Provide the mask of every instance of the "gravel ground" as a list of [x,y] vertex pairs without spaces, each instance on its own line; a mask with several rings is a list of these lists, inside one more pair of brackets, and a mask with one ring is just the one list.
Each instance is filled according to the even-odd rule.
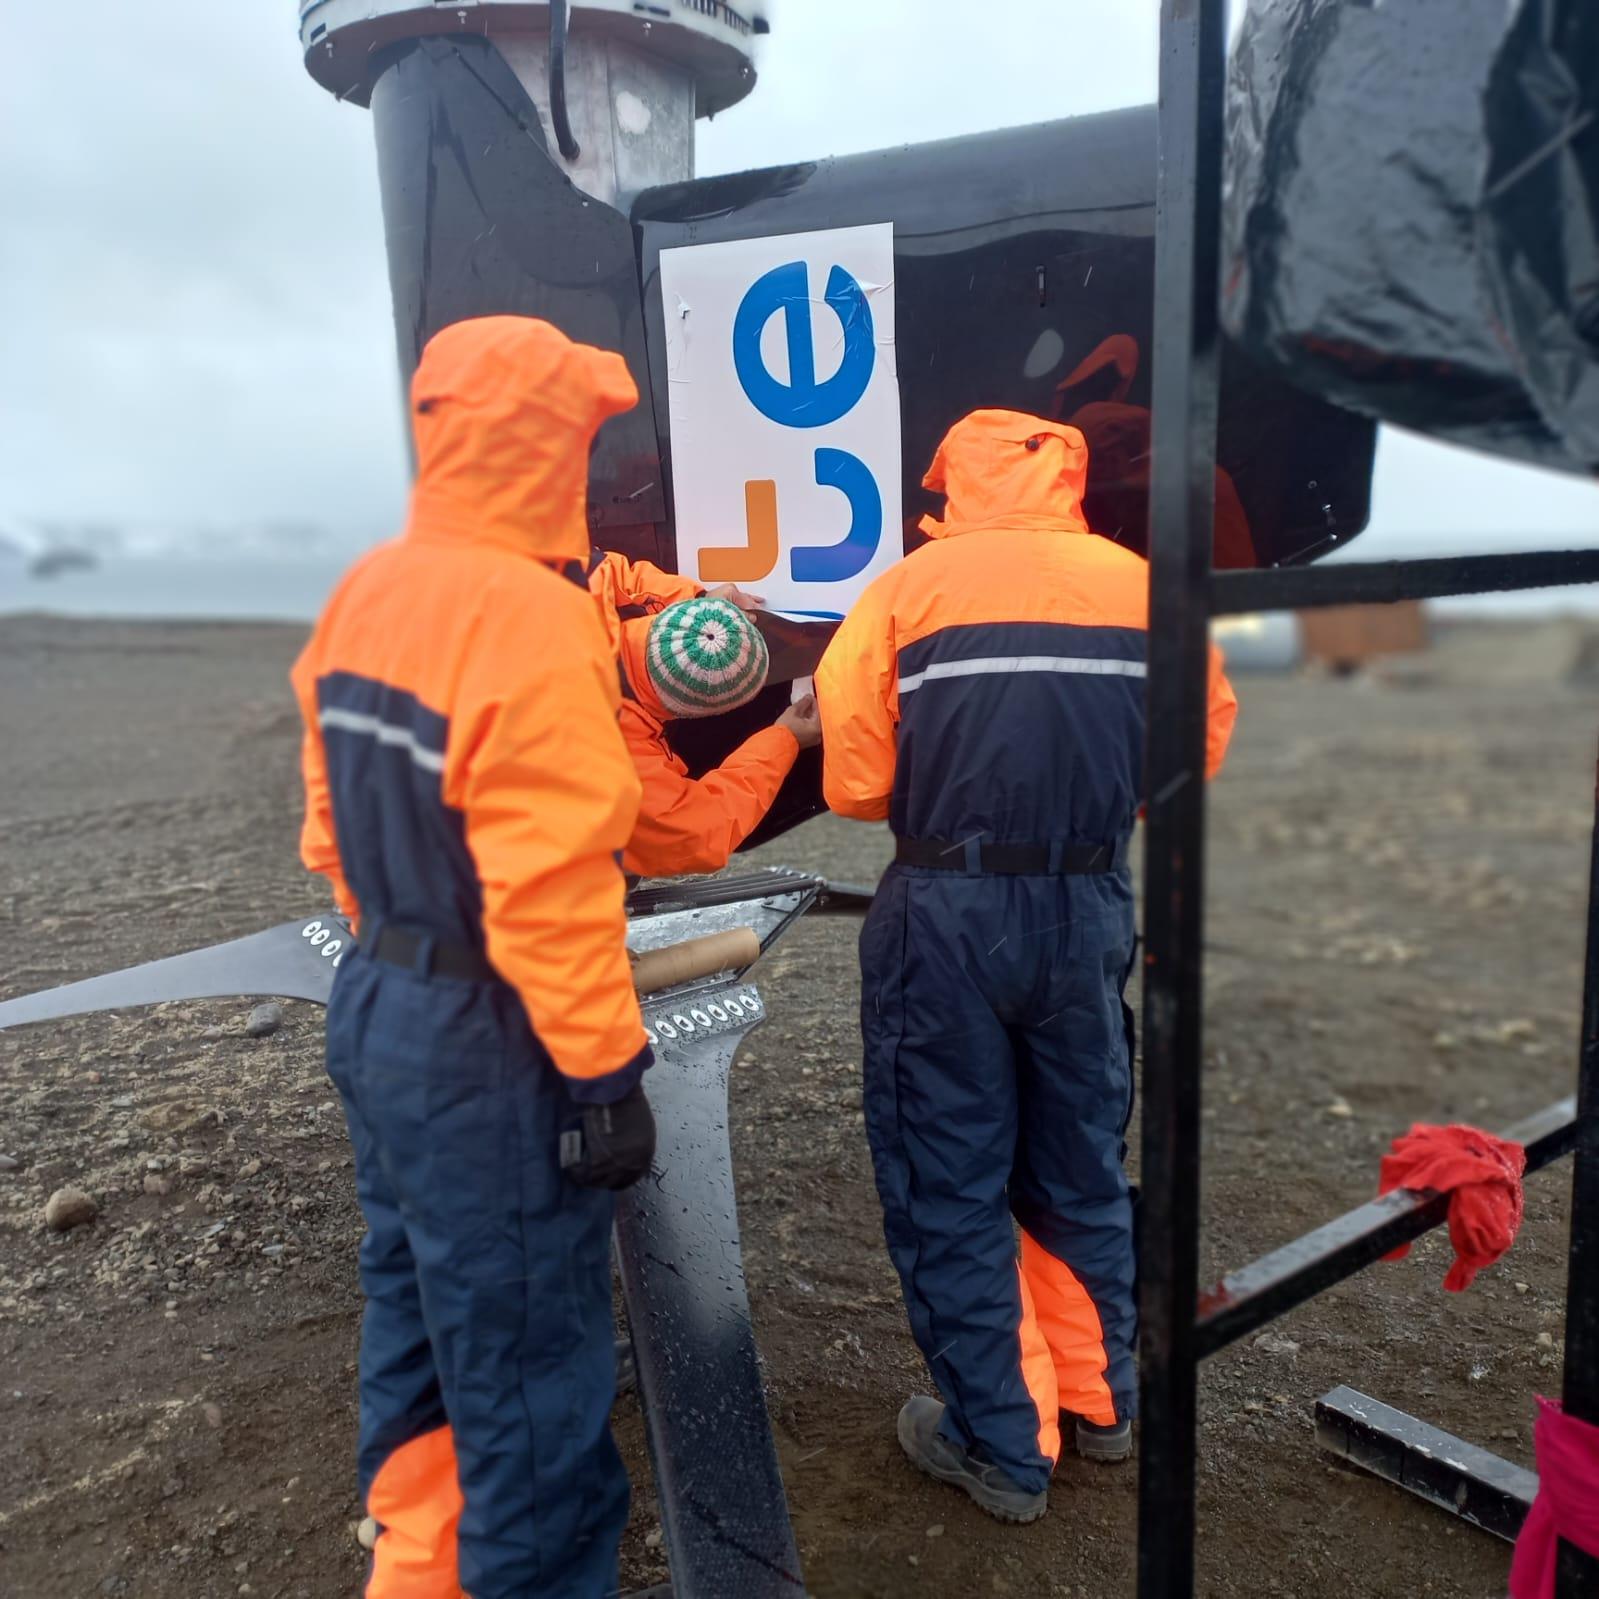
[[[352,1469],[358,1219],[343,1124],[320,1064],[320,1012],[289,1004],[276,1028],[244,1002],[170,1006],[0,1034],[0,1591],[52,1599],[98,1595],[339,1599],[360,1590]],[[1456,629],[1432,652],[1368,678],[1245,678],[1236,752],[1212,796],[1204,1269],[1214,1276],[1369,1196],[1386,1143],[1417,1118],[1504,1125],[1571,1090],[1599,691],[1578,666],[1592,655],[1575,624]],[[860,1119],[854,922],[817,918],[799,927],[759,973],[771,1019],[739,1056],[730,1107],[748,1273],[783,1465],[810,1589],[817,1597],[1130,1594],[1136,1474],[1064,1463],[1044,1522],[1009,1530],[908,1469],[892,1439],[897,1404],[926,1385],[882,1245]],[[23,618],[0,622],[0,995],[9,996],[259,929],[321,903],[295,864],[296,724],[283,682],[299,630],[256,626],[98,624]],[[1324,1457],[1311,1435],[1313,1398],[1342,1381],[1529,1465],[1533,1394],[1558,1391],[1568,1179],[1562,1169],[1529,1182],[1526,1227],[1511,1256],[1462,1296],[1444,1294],[1441,1238],[1326,1295],[1208,1366],[1202,1391],[1200,1592],[1205,1595],[1499,1596],[1506,1547]],[[757,853],[757,858],[869,881],[888,857],[887,832],[825,819]],[[616,1422],[637,1486],[623,1569],[629,1587],[665,1575],[639,1414],[625,1399]],[[69,1184],[89,1196],[97,1218],[62,1234],[45,1225],[47,1197]]]

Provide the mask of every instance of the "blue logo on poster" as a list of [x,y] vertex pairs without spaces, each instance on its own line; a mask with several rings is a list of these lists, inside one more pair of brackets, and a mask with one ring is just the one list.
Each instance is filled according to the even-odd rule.
[[[812,307],[806,262],[796,260],[764,274],[747,292],[734,320],[733,347],[735,370],[746,396],[763,415],[780,426],[798,429],[823,427],[846,417],[865,395],[875,370],[876,350],[872,312],[866,293],[850,272],[835,264],[828,279],[824,302],[838,321],[843,334],[843,353],[836,373],[824,380],[817,380]],[[855,455],[835,448],[821,448],[815,454],[816,483],[842,492],[851,507],[851,529],[838,544],[826,548],[802,547],[790,552],[791,574],[795,582],[824,583],[847,581],[865,569],[876,554],[883,532],[882,495],[870,468]],[[777,315],[783,316],[788,360],[787,382],[773,375],[762,356],[761,341],[768,322]],[[762,484],[772,502],[776,486]],[[751,549],[760,544],[751,528]]]
[[[807,268],[801,260],[769,271],[749,289],[736,315],[733,338],[736,372],[748,398],[767,418],[785,427],[810,428],[827,425],[844,417],[866,393],[875,367],[874,324],[867,296],[853,276],[840,266],[832,268],[824,301],[837,316],[844,335],[844,353],[837,373],[818,384]],[[776,314],[784,316],[790,380],[785,384],[772,375],[761,356],[761,338],[768,321]]]

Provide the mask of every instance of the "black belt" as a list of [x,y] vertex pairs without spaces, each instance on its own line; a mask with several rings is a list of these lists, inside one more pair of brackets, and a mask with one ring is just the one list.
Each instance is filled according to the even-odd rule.
[[1050,845],[993,843],[896,838],[896,864],[975,874],[1021,875],[1096,875],[1118,871],[1127,864],[1128,839],[1097,845],[1063,842]]
[[[384,926],[366,950],[370,955],[389,964],[408,969],[425,976],[437,975],[471,981],[495,981],[498,975],[483,953],[468,947],[417,935],[393,926]],[[425,962],[421,959],[425,946],[431,944],[431,951]]]

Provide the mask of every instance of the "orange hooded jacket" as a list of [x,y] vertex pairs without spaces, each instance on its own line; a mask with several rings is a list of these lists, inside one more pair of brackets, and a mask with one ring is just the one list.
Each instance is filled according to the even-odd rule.
[[587,1083],[634,1063],[645,1041],[625,948],[624,883],[615,858],[632,833],[641,788],[617,728],[617,670],[591,595],[558,566],[580,574],[591,548],[586,521],[587,466],[592,438],[603,421],[636,403],[636,389],[620,356],[573,343],[548,324],[521,317],[483,317],[446,327],[424,349],[410,392],[419,468],[404,536],[367,554],[338,585],[292,675],[306,727],[303,766],[307,803],[301,855],[310,870],[327,875],[345,912],[480,949],[521,998],[534,1029],[563,1075]]
[[[982,410],[957,423],[941,444],[923,485],[948,497],[945,520],[922,519],[933,540],[872,582],[837,632],[815,676],[824,736],[824,796],[835,813],[859,819],[892,819],[896,833],[910,838],[979,836],[1003,842],[1108,841],[1129,831],[1141,799],[1144,656],[1148,621],[1148,567],[1143,558],[1090,531],[1081,511],[1089,454],[1077,428],[1012,411]],[[1207,776],[1220,767],[1236,717],[1236,699],[1212,651]],[[917,727],[906,725],[913,695]]]
[[690,778],[686,764],[669,748],[664,731],[669,718],[651,684],[646,666],[650,618],[622,622],[620,662],[625,687],[621,713],[621,732],[642,784],[642,801],[634,830],[623,856],[624,869],[641,876],[669,876],[722,870],[733,853],[766,816],[798,756],[799,742],[787,728],[774,726],[757,731],[713,771],[698,779]]

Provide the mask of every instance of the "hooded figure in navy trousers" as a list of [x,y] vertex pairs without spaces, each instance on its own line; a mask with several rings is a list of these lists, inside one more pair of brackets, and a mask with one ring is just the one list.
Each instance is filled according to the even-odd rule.
[[641,786],[616,724],[620,700],[615,661],[583,575],[587,470],[593,434],[637,397],[621,356],[572,342],[548,323],[510,315],[456,322],[428,342],[411,388],[419,470],[404,536],[366,555],[332,596],[293,674],[305,725],[303,858],[358,926],[359,948],[342,951],[328,1011],[328,1067],[346,1106],[363,1217],[359,1480],[366,1511],[379,1528],[365,1599],[601,1599],[615,1592],[629,1484],[607,1424],[616,1381],[609,1264],[613,1193],[649,1169],[655,1134],[641,1076],[651,1061],[629,968],[620,852],[633,832]]
[[[913,1462],[1003,1519],[1027,1522],[1044,1513],[1064,1415],[1085,1455],[1127,1458],[1136,1396],[1133,1235],[1124,1136],[1132,1105],[1132,1017],[1122,998],[1136,943],[1127,847],[1142,801],[1148,572],[1143,558],[1090,531],[1081,513],[1088,450],[1078,429],[1015,412],[981,411],[955,425],[924,482],[948,498],[946,521],[923,521],[933,541],[875,580],[844,622],[817,671],[827,803],[841,816],[890,821],[898,843],[861,935],[865,1113],[890,1253],[901,1278],[909,1319],[943,1400],[913,1398],[900,1414],[899,1439]],[[1208,770],[1220,767],[1237,701],[1213,657]]]

